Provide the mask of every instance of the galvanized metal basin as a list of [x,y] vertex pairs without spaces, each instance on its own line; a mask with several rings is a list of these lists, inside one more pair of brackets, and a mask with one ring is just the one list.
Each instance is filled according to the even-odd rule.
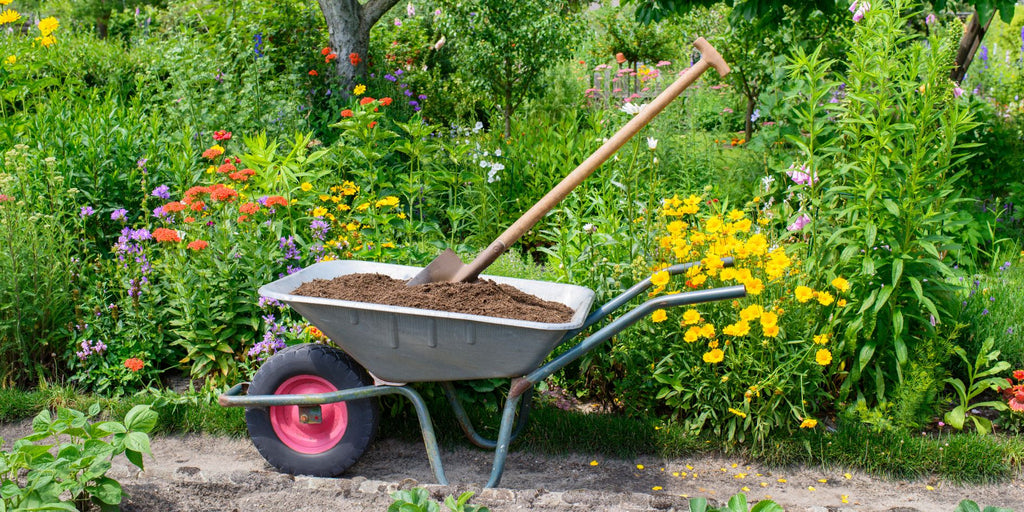
[[259,294],[287,303],[377,378],[394,382],[445,381],[518,377],[535,370],[559,343],[567,332],[581,327],[589,312],[595,293],[586,287],[549,282],[490,276],[480,277],[502,284],[507,284],[543,299],[564,304],[576,312],[568,323],[552,324],[413,308],[294,295],[292,291],[305,282],[356,273],[376,273],[403,280],[411,279],[423,269],[418,267],[360,261],[344,260],[318,263],[261,287]]

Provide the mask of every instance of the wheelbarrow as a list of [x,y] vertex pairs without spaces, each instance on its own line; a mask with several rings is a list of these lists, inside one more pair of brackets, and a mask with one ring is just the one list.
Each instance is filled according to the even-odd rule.
[[[648,277],[591,312],[595,292],[583,286],[491,276],[485,278],[570,307],[575,313],[568,323],[553,324],[295,295],[290,293],[304,282],[356,273],[376,273],[406,281],[419,273],[422,268],[360,261],[331,261],[318,263],[259,288],[259,294],[287,303],[343,350],[316,343],[293,346],[273,354],[249,382],[235,385],[219,397],[220,406],[245,406],[247,427],[255,447],[270,464],[286,473],[329,477],[341,474],[358,460],[374,437],[380,417],[376,397],[401,394],[411,402],[416,412],[431,469],[439,485],[448,485],[431,419],[422,395],[406,384],[416,382],[439,382],[465,435],[476,446],[494,451],[494,461],[486,488],[499,485],[510,444],[527,424],[533,386],[658,309],[744,297],[747,291],[740,285],[653,297],[611,320],[572,347],[544,364],[553,350],[598,323],[652,286]],[[496,440],[486,439],[476,432],[454,390],[453,381],[510,377],[511,381]],[[670,275],[682,273],[700,263],[684,263],[665,268]],[[732,266],[733,258],[723,258],[724,265]]]

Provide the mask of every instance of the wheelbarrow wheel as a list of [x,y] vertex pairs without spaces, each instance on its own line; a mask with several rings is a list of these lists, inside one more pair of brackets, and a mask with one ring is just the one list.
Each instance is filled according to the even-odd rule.
[[[342,473],[357,461],[373,439],[379,422],[379,411],[376,399],[361,399],[320,405],[321,418],[320,422],[304,421],[299,406],[274,406],[262,408],[250,408],[246,410],[246,422],[252,441],[260,453],[271,465],[284,472],[293,474],[332,477]],[[304,394],[329,392],[370,385],[373,381],[360,366],[340,350],[320,344],[305,344],[288,348],[272,356],[255,375],[248,391],[249,395]]]

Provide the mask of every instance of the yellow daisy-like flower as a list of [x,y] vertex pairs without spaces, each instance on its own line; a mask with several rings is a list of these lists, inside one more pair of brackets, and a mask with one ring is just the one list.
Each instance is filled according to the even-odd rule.
[[824,348],[817,351],[815,357],[816,362],[820,365],[825,366],[831,363],[832,359],[832,353],[827,349]]
[[724,360],[724,352],[720,349],[716,349],[711,350],[703,355],[703,361],[707,363],[712,364],[718,363]]
[[0,0],[0,5],[9,5],[14,0]]
[[397,206],[399,203],[399,199],[394,196],[388,196],[379,200],[375,203],[375,207],[390,206]]
[[809,418],[805,418],[801,423],[799,428],[815,428],[817,424],[817,420]]
[[824,333],[819,335],[815,335],[813,338],[813,344],[823,345],[827,344],[829,340],[829,333]]
[[670,279],[670,276],[668,272],[663,270],[656,273],[651,277],[651,282],[654,286],[659,287],[663,287],[667,285]]
[[20,19],[21,17],[20,13],[12,9],[8,9],[0,13],[0,25],[14,22]]
[[590,466],[597,466],[599,465],[598,461],[594,460],[593,459],[590,463]]
[[35,39],[40,43],[40,45],[44,47],[48,47],[56,43],[56,39],[55,36],[50,35],[48,36],[40,37]]
[[683,313],[683,325],[694,325],[700,323],[701,319],[700,313],[694,309],[689,309]]
[[766,327],[762,326],[762,331],[765,336],[772,337],[777,337],[780,331],[779,327],[776,325]]
[[305,192],[307,192],[311,190],[313,185],[307,182],[303,182],[300,186],[300,189]]
[[825,291],[818,292],[818,293],[816,298],[821,305],[826,306],[830,305],[834,302],[834,298],[829,292]]
[[844,299],[839,299],[836,303],[837,307],[839,307],[841,308],[846,306],[847,305],[847,301]]
[[737,221],[741,220],[745,217],[745,213],[740,210],[733,210],[728,213],[727,218],[732,221]]
[[684,333],[684,341],[691,343],[696,342],[700,337],[701,331],[700,327],[696,326],[692,326]]
[[45,18],[39,21],[37,25],[40,31],[43,38],[50,36],[59,26],[59,22],[56,18],[51,16],[52,17]]
[[6,58],[4,62],[8,65],[12,65],[16,64],[17,60],[17,56],[15,55],[10,55],[10,56]]
[[744,283],[747,293],[751,295],[759,295],[764,289],[764,285],[761,279],[757,278],[752,279]]
[[368,209],[370,205],[368,202],[360,204],[356,208],[356,210],[360,212],[364,211]]
[[831,281],[831,285],[835,288],[841,292],[845,292],[849,291],[850,287],[849,282],[845,279],[841,277],[837,277]]
[[794,292],[796,298],[798,302],[805,303],[814,297],[814,291],[810,288],[806,286],[800,285],[802,286],[797,286]]
[[760,322],[763,328],[767,328],[772,326],[776,326],[778,321],[778,315],[773,312],[764,312],[760,317]]
[[764,312],[763,308],[760,305],[754,304],[742,309],[740,313],[740,318],[745,321],[749,322],[761,317]]
[[713,325],[709,324],[706,324],[700,327],[700,336],[704,338],[714,338],[715,334],[715,329]]
[[667,318],[667,312],[663,309],[658,309],[653,312],[651,318],[652,322],[657,323],[664,322]]
[[746,336],[750,330],[748,322],[741,320],[725,327],[722,332],[727,335],[740,337],[741,336]]
[[312,214],[315,217],[322,217],[328,213],[327,209],[322,207],[317,207],[313,209]]
[[746,418],[747,414],[737,409],[733,408],[729,407],[731,408],[728,408],[728,412],[732,413],[741,418]]
[[353,93],[355,95],[359,95],[363,94],[366,90],[366,86],[362,84],[359,84],[354,88]]

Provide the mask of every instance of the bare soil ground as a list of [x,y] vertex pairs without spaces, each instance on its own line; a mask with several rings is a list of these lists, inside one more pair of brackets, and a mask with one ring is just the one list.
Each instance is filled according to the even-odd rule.
[[[121,508],[127,511],[385,511],[391,502],[390,491],[419,486],[426,487],[439,500],[469,490],[477,492],[471,503],[486,505],[495,511],[687,510],[687,498],[701,496],[721,505],[734,493],[745,492],[750,502],[770,498],[789,511],[851,511],[952,512],[961,499],[971,499],[983,506],[992,505],[1024,511],[1024,474],[999,485],[959,486],[933,479],[922,481],[891,481],[840,468],[800,467],[768,468],[754,462],[717,455],[669,460],[645,458],[634,460],[596,459],[589,455],[550,456],[513,451],[508,458],[500,489],[480,489],[489,476],[494,456],[489,452],[465,447],[441,452],[450,486],[437,486],[421,444],[384,438],[374,443],[360,461],[337,479],[300,477],[278,473],[264,461],[247,439],[186,435],[157,437],[152,440],[153,456],[145,458],[145,471],[140,471],[120,457],[109,474],[122,482],[128,495]],[[0,426],[0,438],[14,440],[30,432],[29,422]]]

